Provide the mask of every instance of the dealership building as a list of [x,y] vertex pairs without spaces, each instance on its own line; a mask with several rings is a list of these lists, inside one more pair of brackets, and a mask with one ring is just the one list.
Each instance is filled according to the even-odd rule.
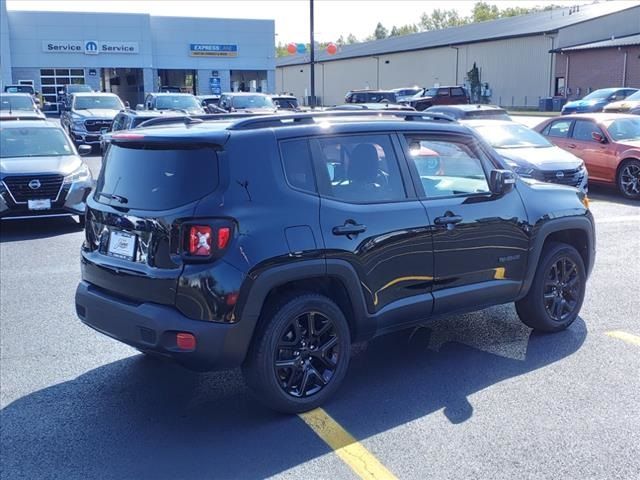
[[[317,51],[315,65],[315,91],[322,105],[343,104],[346,92],[352,89],[385,89],[414,86],[427,87],[467,84],[467,74],[476,67],[481,84],[488,84],[491,94],[490,102],[509,107],[537,107],[541,98],[559,95],[572,98],[602,87],[628,86],[640,88],[640,59],[637,53],[637,35],[640,31],[640,3],[636,1],[609,1],[556,9],[520,16],[342,46],[334,56],[323,50]],[[295,54],[277,59],[276,90],[290,92],[307,102],[310,94],[310,64],[308,54]],[[416,1],[416,18],[419,18],[420,6]]]
[[65,84],[89,84],[96,90],[113,92],[132,105],[143,103],[144,93],[158,91],[162,87],[178,87],[183,91],[202,95],[230,91],[275,92],[275,26],[273,20],[250,20],[154,16],[146,14],[127,14],[64,12],[7,11],[5,0],[0,0],[1,31],[0,62],[0,81],[2,85],[22,83],[32,84],[43,95],[45,102],[56,103],[58,90]]

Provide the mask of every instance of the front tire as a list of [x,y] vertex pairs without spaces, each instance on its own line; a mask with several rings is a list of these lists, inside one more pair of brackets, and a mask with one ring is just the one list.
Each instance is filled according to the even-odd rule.
[[583,259],[575,248],[566,244],[553,242],[547,245],[544,249],[530,289],[524,298],[516,302],[516,310],[522,322],[535,330],[543,332],[557,332],[565,329],[574,322],[578,315],[584,299],[586,283],[586,274]]
[[623,162],[617,174],[616,182],[618,189],[623,196],[627,198],[636,200],[640,199],[640,161],[634,159],[630,159]]
[[254,336],[254,341],[243,366],[243,374],[248,385],[260,400],[272,409],[285,413],[299,413],[316,408],[333,395],[340,385],[347,371],[350,355],[350,332],[345,316],[337,305],[327,297],[317,294],[303,294],[285,299],[267,310],[261,318],[261,324]]

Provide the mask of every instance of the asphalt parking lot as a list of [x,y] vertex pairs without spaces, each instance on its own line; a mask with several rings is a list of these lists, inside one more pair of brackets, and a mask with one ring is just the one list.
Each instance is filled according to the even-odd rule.
[[[238,371],[195,374],[166,362],[151,359],[82,325],[75,316],[74,294],[80,273],[78,251],[84,235],[71,218],[3,223],[0,234],[0,365],[1,477],[6,479],[267,478],[347,479],[351,478],[454,479],[636,479],[640,477],[640,255],[640,204],[623,200],[609,189],[593,188],[590,195],[597,224],[598,247],[597,260],[580,318],[566,331],[555,335],[534,334],[519,322],[512,306],[502,306],[467,315],[445,318],[420,328],[383,337],[354,348],[350,370],[344,386],[316,417],[283,416],[265,409],[249,394]],[[92,156],[88,162],[96,174],[100,159]]]

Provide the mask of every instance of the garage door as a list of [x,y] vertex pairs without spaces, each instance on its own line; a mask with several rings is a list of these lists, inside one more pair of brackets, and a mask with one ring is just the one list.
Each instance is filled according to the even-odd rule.
[[53,104],[46,110],[57,112],[59,99],[58,92],[64,85],[75,84],[85,84],[84,69],[78,68],[57,68],[55,69],[40,69],[43,102]]

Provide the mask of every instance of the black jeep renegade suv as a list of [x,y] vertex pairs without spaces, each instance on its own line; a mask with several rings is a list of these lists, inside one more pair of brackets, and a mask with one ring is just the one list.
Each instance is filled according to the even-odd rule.
[[530,327],[547,333],[562,330],[575,320],[583,302],[586,281],[595,261],[594,224],[585,195],[575,188],[517,178],[482,140],[467,128],[443,116],[412,112],[328,112],[224,119],[216,121],[177,119],[177,123],[114,133],[94,192],[87,200],[86,239],[82,248],[82,279],[76,294],[76,312],[86,325],[149,354],[168,356],[188,367],[201,370],[242,366],[247,382],[263,401],[279,411],[300,412],[319,406],[338,389],[348,367],[351,343],[425,322],[438,315],[475,310],[514,301],[521,320]]

